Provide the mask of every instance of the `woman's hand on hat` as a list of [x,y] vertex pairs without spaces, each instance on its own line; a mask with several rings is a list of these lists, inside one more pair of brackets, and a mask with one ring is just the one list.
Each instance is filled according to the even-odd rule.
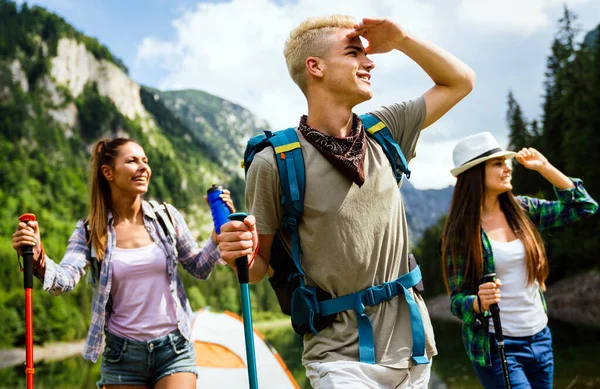
[[538,172],[544,168],[549,164],[547,158],[534,148],[523,148],[517,153],[515,157],[519,163],[528,169],[533,170]]

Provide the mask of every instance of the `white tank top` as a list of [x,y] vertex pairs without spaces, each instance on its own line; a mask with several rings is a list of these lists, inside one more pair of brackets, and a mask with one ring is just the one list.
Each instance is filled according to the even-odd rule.
[[[541,331],[546,327],[548,319],[543,307],[538,282],[528,285],[525,255],[525,250],[522,242],[518,239],[508,242],[498,242],[490,239],[494,260],[496,275],[502,282],[500,289],[501,299],[499,306],[503,335],[519,337],[531,336]],[[490,332],[495,332],[493,322],[490,318]]]
[[111,259],[112,273],[112,281],[110,294],[113,301],[112,307],[113,311],[108,321],[108,331],[120,337],[141,341],[145,341],[161,337],[177,329],[177,321],[173,298],[170,292],[167,268],[166,256],[160,247],[155,243],[135,249],[127,249],[115,248]]

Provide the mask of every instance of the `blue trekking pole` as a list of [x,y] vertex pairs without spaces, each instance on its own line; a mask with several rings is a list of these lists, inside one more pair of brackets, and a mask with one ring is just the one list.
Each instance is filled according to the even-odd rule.
[[[258,382],[256,364],[254,342],[254,334],[252,324],[251,306],[250,303],[249,278],[248,261],[247,256],[236,258],[236,263],[241,293],[242,306],[244,330],[246,349],[246,353],[248,368],[248,373],[250,389],[258,389]],[[247,216],[247,214],[242,212],[229,215],[227,219],[232,220],[243,221]]]

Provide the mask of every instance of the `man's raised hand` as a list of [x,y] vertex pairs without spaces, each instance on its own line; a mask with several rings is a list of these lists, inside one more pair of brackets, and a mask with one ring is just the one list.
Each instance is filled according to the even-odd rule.
[[366,54],[386,53],[394,49],[400,49],[402,42],[406,37],[406,31],[397,24],[388,19],[376,18],[364,18],[354,26],[354,30],[347,34],[347,38],[351,39],[358,36],[364,37],[368,42],[366,49]]

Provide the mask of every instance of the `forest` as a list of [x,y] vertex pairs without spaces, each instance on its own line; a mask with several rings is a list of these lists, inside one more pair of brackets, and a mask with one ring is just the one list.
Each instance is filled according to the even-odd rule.
[[[224,176],[219,165],[211,159],[210,146],[190,136],[190,129],[147,89],[141,89],[141,100],[159,128],[146,133],[139,122],[124,117],[108,98],[99,94],[97,85],[89,84],[79,96],[73,97],[66,88],[56,88],[57,99],[51,98],[45,84],[58,40],[67,36],[80,42],[96,57],[113,63],[126,72],[126,67],[96,40],[83,35],[59,17],[39,7],[18,6],[10,0],[0,0],[0,237],[0,316],[3,322],[0,334],[0,348],[23,346],[24,342],[23,283],[18,261],[10,241],[18,216],[24,212],[34,212],[40,221],[44,247],[51,258],[60,261],[77,220],[87,216],[88,192],[87,175],[90,143],[99,137],[125,133],[139,141],[145,149],[153,167],[153,180],[148,197],[168,201],[188,215],[193,215],[199,242],[207,238],[210,230],[209,210],[201,198],[216,178],[231,188],[237,188],[235,201],[243,209],[243,181],[238,177]],[[509,134],[510,148],[536,147],[557,167],[569,176],[581,178],[593,198],[600,199],[600,140],[596,133],[600,127],[600,26],[582,43],[575,41],[578,34],[576,16],[566,9],[549,51],[542,95],[543,115],[539,118],[527,118],[518,104],[518,96],[507,90],[506,130]],[[89,324],[92,286],[82,281],[72,293],[56,298],[42,291],[40,283],[36,281],[34,291],[35,340],[36,344],[84,338]],[[548,284],[598,266],[600,217],[593,217],[574,226],[544,234],[551,271]],[[208,306],[216,310],[229,310],[240,313],[239,290],[236,278],[228,268],[219,265],[207,282],[200,282],[181,272],[193,310]],[[439,239],[444,217],[428,229],[413,249],[423,271],[426,298],[445,293],[441,269]],[[267,281],[251,287],[253,314],[257,321],[282,317],[275,297]],[[515,164],[513,183],[514,193],[553,198],[552,188],[538,176]],[[67,130],[49,115],[49,110],[63,108],[73,103],[77,110],[77,126]],[[27,80],[28,91],[13,79],[11,67],[17,59]]]
[[[568,176],[582,179],[587,190],[594,199],[600,199],[600,139],[597,134],[600,129],[600,25],[594,30],[587,33],[582,44],[575,40],[580,32],[577,27],[577,16],[565,8],[547,58],[544,87],[541,92],[543,113],[541,118],[526,118],[513,92],[507,91],[506,125],[509,138],[508,149],[517,151],[524,147],[535,147],[556,167]],[[546,232],[541,236],[545,242],[550,269],[548,285],[560,280],[598,267],[598,254],[600,250],[600,218],[596,216],[567,227]],[[414,250],[425,275],[426,295],[431,297],[445,292],[441,271],[440,236],[445,220],[443,216],[437,224],[428,229]],[[515,161],[513,165],[513,194],[526,195],[553,200],[555,196],[552,186],[538,174],[527,170]]]

